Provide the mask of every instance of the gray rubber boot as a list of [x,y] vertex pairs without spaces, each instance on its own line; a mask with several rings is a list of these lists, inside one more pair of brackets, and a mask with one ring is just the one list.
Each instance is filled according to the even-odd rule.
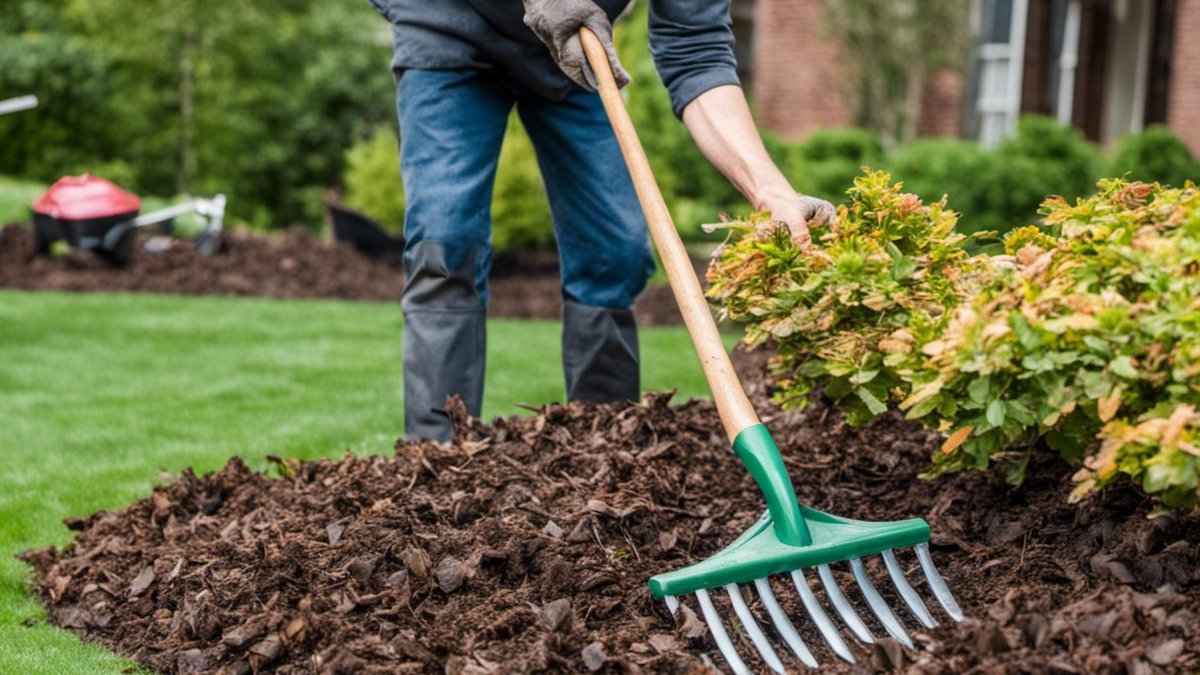
[[423,241],[412,245],[405,252],[406,285],[401,301],[405,319],[402,344],[404,376],[405,437],[411,440],[424,439],[447,441],[453,436],[450,420],[444,409],[446,397],[455,393],[462,398],[470,414],[478,416],[481,411],[484,381],[486,349],[486,308],[480,301],[474,278],[474,255],[467,255],[457,270],[448,266],[443,245],[434,241]]
[[636,323],[632,311],[589,306],[565,300],[563,310],[562,357],[568,400],[604,403],[640,400],[640,365]]

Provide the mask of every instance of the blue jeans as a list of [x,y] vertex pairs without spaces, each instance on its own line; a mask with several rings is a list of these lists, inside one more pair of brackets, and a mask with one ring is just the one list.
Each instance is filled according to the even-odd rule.
[[628,173],[597,94],[579,91],[560,102],[544,99],[507,80],[503,73],[486,70],[416,70],[405,71],[398,84],[402,176],[406,202],[406,288],[402,303],[406,318],[404,341],[406,432],[413,437],[449,438],[449,424],[440,409],[448,393],[461,395],[471,413],[478,414],[482,399],[487,281],[492,259],[490,210],[497,165],[508,119],[514,105],[533,144],[549,200],[560,258],[564,307],[563,359],[568,399],[607,401],[638,398],[637,335],[630,309],[654,269],[646,226]]

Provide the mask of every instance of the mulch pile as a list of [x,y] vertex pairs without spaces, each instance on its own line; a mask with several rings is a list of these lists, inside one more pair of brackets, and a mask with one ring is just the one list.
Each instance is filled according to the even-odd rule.
[[[701,559],[731,541],[763,509],[755,487],[721,437],[716,413],[707,401],[670,407],[664,394],[635,405],[554,405],[488,425],[455,412],[457,436],[453,444],[398,443],[395,456],[277,464],[278,479],[251,472],[237,459],[208,477],[185,473],[124,510],[67,521],[78,537],[66,550],[43,549],[22,554],[37,570],[36,590],[54,622],[161,672],[280,673],[697,672],[723,663],[692,606],[674,619],[646,592],[647,577]],[[1025,485],[1015,490],[992,475],[961,474],[930,482],[918,478],[937,439],[891,415],[863,428],[850,428],[827,402],[818,399],[803,413],[771,411],[765,420],[785,453],[802,502],[863,520],[923,516],[934,528],[933,555],[968,616],[964,623],[916,633],[917,651],[904,651],[890,638],[856,650],[860,669],[934,673],[1114,673],[1193,672],[1200,667],[1200,552],[1200,529],[1194,519],[1172,516],[1147,519],[1153,505],[1132,490],[1121,486],[1079,507],[1066,504],[1069,469],[1050,459],[1034,460]],[[774,589],[822,664],[837,672],[856,672],[832,656],[782,581]],[[910,580],[923,589],[915,555],[901,552]],[[891,587],[874,559],[868,566],[882,592]],[[838,567],[843,589],[858,597],[845,565]],[[917,624],[894,596],[889,598],[910,629]],[[877,637],[886,633],[859,607]],[[727,617],[733,611],[714,593]]]
[[[403,289],[403,269],[399,257],[367,257],[341,242],[323,240],[300,228],[265,236],[243,231],[226,232],[224,250],[212,257],[199,255],[189,240],[159,236],[155,241],[167,248],[153,254],[136,245],[128,266],[116,268],[87,251],[74,251],[59,257],[33,256],[34,236],[30,228],[10,224],[0,230],[0,286],[25,290],[94,291],[136,291],[186,295],[259,296],[277,298],[328,298],[371,301],[398,301]],[[551,252],[506,252],[497,254],[491,277],[490,316],[508,318],[560,319],[561,309],[558,257]],[[664,284],[649,287],[638,300],[635,311],[643,325],[682,323],[670,291]]]

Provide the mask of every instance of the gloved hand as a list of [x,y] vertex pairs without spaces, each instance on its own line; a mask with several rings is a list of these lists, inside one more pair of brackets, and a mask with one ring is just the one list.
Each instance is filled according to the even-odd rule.
[[806,245],[812,242],[809,227],[820,227],[835,218],[837,213],[836,209],[830,202],[798,193],[792,198],[783,200],[779,203],[766,205],[771,214],[771,223],[783,223],[790,229],[792,241],[799,245]]
[[597,86],[594,74],[587,62],[578,34],[581,27],[588,27],[599,37],[607,52],[618,87],[622,87],[629,83],[630,77],[620,64],[614,47],[611,24],[605,12],[591,0],[523,0],[525,9],[524,22],[549,49],[553,58],[562,71],[571,79],[586,90],[595,91]]

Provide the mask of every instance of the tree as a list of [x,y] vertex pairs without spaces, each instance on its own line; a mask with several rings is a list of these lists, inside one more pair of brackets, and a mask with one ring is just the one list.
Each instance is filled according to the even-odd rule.
[[14,115],[0,121],[1,171],[45,179],[86,169],[119,173],[126,187],[152,194],[225,192],[229,195],[231,216],[265,227],[317,221],[322,191],[340,181],[346,148],[375,125],[393,119],[389,26],[360,0],[262,0],[253,3],[219,0],[18,0],[16,13],[0,15],[0,92],[39,93],[46,104],[34,115]]
[[962,70],[969,41],[968,20],[969,0],[824,0],[826,28],[844,51],[845,92],[851,102],[855,124],[878,130],[890,146],[916,136],[916,126],[926,86],[932,76],[943,69]]

